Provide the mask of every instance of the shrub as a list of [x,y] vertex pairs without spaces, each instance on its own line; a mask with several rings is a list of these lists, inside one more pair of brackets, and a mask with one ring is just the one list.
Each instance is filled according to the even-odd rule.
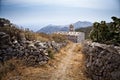
[[54,53],[56,52],[52,51],[54,50],[49,48],[48,51],[48,57],[51,57],[49,58],[54,59]]
[[6,76],[8,72],[9,72],[15,69],[15,65],[8,61],[6,62],[3,63],[5,64],[1,64],[0,62],[0,80],[2,80],[2,78]]
[[67,40],[67,39],[65,35],[57,34],[52,34],[51,36],[54,41],[59,43],[60,42],[66,42]]
[[110,44],[120,45],[120,18],[112,17],[113,21],[113,22],[106,24],[106,22],[105,21],[101,21],[101,23],[95,22],[93,25],[93,27],[90,33],[90,37],[92,41],[103,43]]
[[16,40],[21,41],[24,37],[24,39],[32,41],[34,40],[47,41],[52,39],[50,38],[49,35],[42,33],[36,33],[32,31],[27,28],[25,29],[21,27],[16,26],[18,25],[12,24],[9,20],[2,18],[0,18],[0,32],[6,32],[4,33],[9,34],[11,39],[18,39]]

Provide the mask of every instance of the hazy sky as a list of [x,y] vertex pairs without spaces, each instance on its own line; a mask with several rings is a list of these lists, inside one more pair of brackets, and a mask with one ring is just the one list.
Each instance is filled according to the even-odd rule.
[[[27,27],[31,25],[34,25],[38,27],[34,27],[34,29],[39,29],[39,28],[44,26],[50,24],[61,25],[73,23],[79,21],[89,21],[91,22],[105,20],[108,22],[112,21],[111,20],[111,16],[115,16],[120,17],[120,0],[0,0],[0,17],[6,18],[10,20],[14,23],[20,25],[28,25]],[[39,25],[39,27],[37,26]]]

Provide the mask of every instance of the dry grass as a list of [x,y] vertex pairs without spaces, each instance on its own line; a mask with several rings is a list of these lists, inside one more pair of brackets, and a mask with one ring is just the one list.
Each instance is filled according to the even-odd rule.
[[70,66],[71,71],[68,71],[68,76],[72,76],[71,77],[75,79],[73,80],[89,80],[85,75],[85,69],[86,71],[84,64],[85,66],[85,57],[80,51],[79,53],[75,54],[77,53],[74,53],[74,57],[71,59],[74,59],[70,61],[72,61],[71,64],[71,68]]
[[33,32],[28,29],[24,29],[18,28],[14,26],[15,27],[6,26],[4,27],[0,27],[0,32],[4,32],[10,35],[11,40],[13,37],[19,41],[21,40],[21,37],[24,37],[28,40],[32,40],[30,41],[36,40],[44,42],[47,41],[63,42],[67,42],[68,41],[66,37],[63,35],[51,34],[51,35],[43,33],[37,33]]
[[[20,79],[25,80],[32,80],[30,79],[35,80],[42,80],[43,77],[43,80],[49,80],[49,79],[51,76],[50,72],[51,74],[56,68],[58,66],[61,59],[61,58],[65,56],[65,52],[67,48],[68,49],[69,46],[65,46],[67,47],[62,48],[59,53],[55,53],[55,58],[50,60],[47,64],[35,67],[28,67],[24,66],[22,62],[20,60],[12,59],[8,61],[10,62],[6,62],[8,63],[6,64],[11,63],[15,66],[15,69],[13,71],[9,71],[5,74],[7,75],[1,76],[4,78],[1,80],[5,80],[13,78],[16,76],[20,77]],[[3,69],[6,70],[7,70],[7,68]]]
[[[57,54],[58,58],[60,56],[62,57],[57,59],[59,62],[56,69],[55,69],[52,79],[49,80],[58,80],[56,79],[60,80],[58,79],[63,80],[90,80],[85,76],[84,71],[85,73],[84,59],[85,59],[83,54],[82,54],[80,50],[79,54],[73,51],[77,50],[76,49],[77,46],[78,48],[78,44],[73,44],[71,43],[70,45],[66,47],[65,52],[64,50],[61,54],[65,55],[64,56],[64,57],[60,55],[58,56]],[[75,47],[73,46],[76,45]],[[54,76],[55,75],[57,76]]]
[[53,41],[54,39],[54,41],[59,43],[60,41],[60,43],[63,42],[67,42],[68,40],[66,36],[65,35],[57,34],[52,34],[50,35],[52,39]]
[[74,50],[74,52],[79,53],[81,52],[82,46],[80,44],[76,44],[76,46]]
[[[16,63],[16,70],[12,70],[14,71],[8,73],[6,77],[5,76],[4,80],[10,79],[11,77],[18,76],[21,78],[19,79],[26,80],[51,80],[50,78],[52,77],[54,72],[58,69],[60,68],[58,68],[62,63],[64,64],[64,60],[63,59],[68,57],[65,57],[69,55],[65,52],[70,52],[67,50],[70,50],[73,45],[72,43],[68,43],[70,44],[66,46],[67,47],[62,48],[60,52],[55,54],[54,56],[55,58],[50,60],[46,65],[34,67],[28,67],[21,65],[23,64],[18,61],[14,61],[13,59],[12,63]],[[88,80],[84,74],[85,69],[84,64],[84,59],[85,59],[84,55],[80,52],[79,53],[79,54],[75,52],[74,52],[76,49],[76,47],[78,48],[78,46],[81,47],[78,45],[77,44],[75,48],[74,48],[73,52],[70,53],[71,57],[68,62],[65,62],[67,65],[68,63],[67,67],[68,65],[66,72],[65,71],[66,76],[67,76],[66,80],[71,80],[70,79],[77,80]],[[77,51],[78,52],[79,50],[77,49]],[[69,77],[69,79],[68,79],[67,78]],[[65,60],[67,60],[66,58]]]
[[[3,71],[4,75],[3,75],[1,80],[7,80],[12,76],[21,75],[22,69],[22,68],[26,67],[22,65],[24,64],[20,61],[22,60],[14,59],[13,59],[6,61],[4,64],[4,66],[3,64],[0,70],[1,73]],[[2,75],[3,74],[1,74],[1,75]]]

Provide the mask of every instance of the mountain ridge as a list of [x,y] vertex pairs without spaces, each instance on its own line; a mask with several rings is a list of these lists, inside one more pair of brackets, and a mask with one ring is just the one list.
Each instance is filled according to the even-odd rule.
[[[37,31],[38,32],[46,33],[49,34],[60,31],[69,31],[69,26],[70,24],[66,25],[55,25],[49,24],[51,25],[48,25],[44,27]],[[87,21],[78,21],[74,23],[72,23],[72,24],[76,30],[77,29],[83,27],[93,26],[92,25],[92,23]]]

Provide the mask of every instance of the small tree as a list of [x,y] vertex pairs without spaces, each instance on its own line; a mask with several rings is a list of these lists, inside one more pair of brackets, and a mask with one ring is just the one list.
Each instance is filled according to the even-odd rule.
[[105,21],[101,21],[101,23],[95,22],[93,25],[93,27],[90,33],[90,37],[92,41],[103,43],[105,43],[109,44],[107,43],[111,44],[120,45],[120,18],[114,17],[112,17],[113,20],[114,21],[108,24],[107,25]]

